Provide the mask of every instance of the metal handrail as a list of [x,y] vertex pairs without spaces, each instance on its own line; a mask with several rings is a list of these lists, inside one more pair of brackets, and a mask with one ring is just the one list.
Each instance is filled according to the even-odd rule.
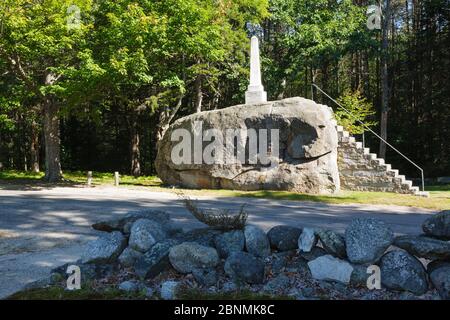
[[354,116],[353,114],[331,97],[319,87],[315,84],[313,82],[312,86],[313,86],[326,96],[332,101],[340,107],[349,115],[357,121],[362,126],[373,134],[401,156],[412,164],[417,168],[419,169],[421,173],[422,187],[422,191],[425,191],[424,182],[424,173],[423,169],[406,156],[389,143],[375,132],[371,129],[365,124]]

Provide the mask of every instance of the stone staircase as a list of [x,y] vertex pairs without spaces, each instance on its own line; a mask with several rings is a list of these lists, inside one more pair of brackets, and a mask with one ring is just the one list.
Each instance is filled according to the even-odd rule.
[[343,127],[336,125],[338,136],[338,165],[340,176],[341,189],[360,191],[370,191],[391,192],[428,197],[430,193],[421,191],[418,186],[413,186],[412,181],[406,179],[405,175],[400,175],[398,170],[392,169],[390,164],[386,164],[384,159],[380,158],[374,153],[370,153],[369,148],[365,148],[361,142],[357,142]]

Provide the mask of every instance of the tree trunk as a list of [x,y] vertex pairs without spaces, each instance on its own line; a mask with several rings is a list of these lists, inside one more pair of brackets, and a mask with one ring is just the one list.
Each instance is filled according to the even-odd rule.
[[132,122],[131,135],[131,174],[135,177],[137,177],[141,175],[140,157],[140,138],[137,126],[138,128],[138,121],[136,116],[134,116],[134,118]]
[[202,90],[202,76],[200,75],[198,75],[195,82],[195,94],[196,92],[195,107],[196,113],[200,113],[202,110],[203,93]]
[[62,180],[62,173],[60,159],[60,136],[59,127],[60,123],[59,114],[59,108],[52,98],[47,98],[43,107],[43,128],[45,143],[45,175],[44,180],[48,182],[57,182]]
[[[389,90],[388,67],[388,35],[390,16],[390,0],[385,0],[385,4],[384,8],[382,37],[381,66],[382,97],[381,110],[380,132],[380,136],[385,140],[387,139],[387,124],[389,108]],[[379,156],[381,158],[385,158],[386,154],[386,144],[382,141],[380,141]]]
[[36,173],[40,172],[39,163],[39,133],[38,126],[35,120],[33,120],[31,124],[30,148],[30,155],[31,171],[35,173]]

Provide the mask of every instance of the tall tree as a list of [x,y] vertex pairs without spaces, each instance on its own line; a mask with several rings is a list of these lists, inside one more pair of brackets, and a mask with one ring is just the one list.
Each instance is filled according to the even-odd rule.
[[[1,19],[0,55],[9,62],[9,69],[26,87],[29,92],[33,94],[36,103],[35,107],[39,107],[42,114],[42,125],[44,134],[45,154],[45,180],[51,182],[59,181],[62,177],[60,150],[60,114],[62,102],[59,95],[66,89],[60,84],[65,72],[71,67],[78,63],[77,48],[84,42],[84,36],[89,29],[89,25],[85,25],[70,15],[81,13],[87,14],[91,7],[91,0],[44,0],[40,1],[26,0],[5,0],[1,5],[3,14]],[[71,7],[76,12],[71,12]]]

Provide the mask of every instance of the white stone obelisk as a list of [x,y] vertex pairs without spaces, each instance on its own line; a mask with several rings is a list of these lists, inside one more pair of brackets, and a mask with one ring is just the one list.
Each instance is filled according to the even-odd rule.
[[259,45],[259,41],[256,36],[252,36],[251,41],[250,64],[250,83],[247,90],[245,94],[245,103],[247,104],[262,103],[267,102],[267,94],[262,84],[261,79],[260,62]]

